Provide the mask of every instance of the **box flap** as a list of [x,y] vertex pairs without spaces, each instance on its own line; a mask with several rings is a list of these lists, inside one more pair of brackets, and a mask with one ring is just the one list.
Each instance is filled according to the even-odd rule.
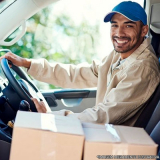
[[15,127],[30,128],[34,129],[47,130],[55,132],[72,134],[81,135],[83,135],[83,130],[80,121],[76,118],[61,116],[50,114],[44,113],[26,112],[22,111],[18,111],[17,113],[16,120],[14,126]]
[[107,125],[105,128],[105,125],[101,125],[88,123],[82,123],[83,128],[85,135],[85,137],[87,141],[100,142],[110,142],[114,143],[121,142],[121,139],[116,130],[113,126],[114,125]]
[[153,141],[145,131],[143,128],[139,128],[133,127],[113,125],[108,124],[104,125],[100,125],[91,123],[82,123],[83,128],[85,135],[85,137],[87,141],[96,142],[103,142],[114,143],[124,143],[140,145],[155,145],[154,141]]

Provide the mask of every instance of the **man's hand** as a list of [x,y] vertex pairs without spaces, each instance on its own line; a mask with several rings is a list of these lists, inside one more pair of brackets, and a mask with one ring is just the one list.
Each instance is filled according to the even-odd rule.
[[46,107],[43,101],[39,101],[35,98],[31,98],[35,105],[38,112],[42,113],[46,113],[47,111]]
[[21,66],[29,69],[31,64],[31,61],[28,59],[20,57],[10,52],[9,52],[4,55],[0,57],[0,61],[4,58],[5,58],[11,61],[14,65],[19,66]]

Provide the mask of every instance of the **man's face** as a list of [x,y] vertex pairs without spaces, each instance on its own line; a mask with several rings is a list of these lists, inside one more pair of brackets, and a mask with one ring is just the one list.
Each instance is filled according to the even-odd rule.
[[115,51],[120,52],[118,53],[124,53],[129,56],[133,51],[137,49],[142,42],[144,37],[147,33],[148,30],[147,26],[143,26],[141,21],[134,22],[128,19],[122,15],[117,13],[117,14],[114,15],[111,20],[111,38]]

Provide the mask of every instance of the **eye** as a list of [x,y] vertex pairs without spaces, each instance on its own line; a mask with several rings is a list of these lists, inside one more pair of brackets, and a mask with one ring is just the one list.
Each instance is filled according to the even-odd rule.
[[125,27],[129,28],[133,28],[133,26],[132,25],[128,25]]
[[119,26],[115,24],[112,24],[111,27],[114,28]]

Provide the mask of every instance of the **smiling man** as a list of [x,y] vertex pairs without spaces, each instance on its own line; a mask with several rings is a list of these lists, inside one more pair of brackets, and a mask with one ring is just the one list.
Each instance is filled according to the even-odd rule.
[[121,14],[118,13],[114,15],[113,16],[111,20],[111,37],[114,47],[115,51],[121,54],[121,59],[124,59],[130,56],[140,45],[143,41],[144,40],[144,36],[146,35],[148,30],[148,26],[143,24],[141,21],[134,22],[125,17]]
[[[141,112],[140,111],[146,102],[154,92],[160,81],[160,73],[158,60],[154,54],[154,51],[151,45],[149,38],[145,37],[148,31],[147,20],[147,16],[143,8],[137,3],[129,1],[124,1],[113,8],[112,12],[108,13],[103,21],[111,23],[111,28],[110,35],[115,50],[108,56],[104,58],[102,62],[98,63],[94,61],[91,65],[81,65],[63,64],[57,63],[51,64],[44,59],[36,60],[31,60],[19,57],[12,53],[8,53],[0,59],[5,58],[10,60],[16,65],[28,68],[28,73],[38,80],[66,88],[82,88],[97,87],[96,103],[94,107],[87,109],[80,113],[73,113],[65,110],[57,112],[53,112],[53,114],[60,114],[79,118],[82,121],[97,123],[104,123],[121,124],[133,126]],[[45,106],[43,102],[39,102],[38,100],[33,98],[33,100],[39,112],[46,112]]]

